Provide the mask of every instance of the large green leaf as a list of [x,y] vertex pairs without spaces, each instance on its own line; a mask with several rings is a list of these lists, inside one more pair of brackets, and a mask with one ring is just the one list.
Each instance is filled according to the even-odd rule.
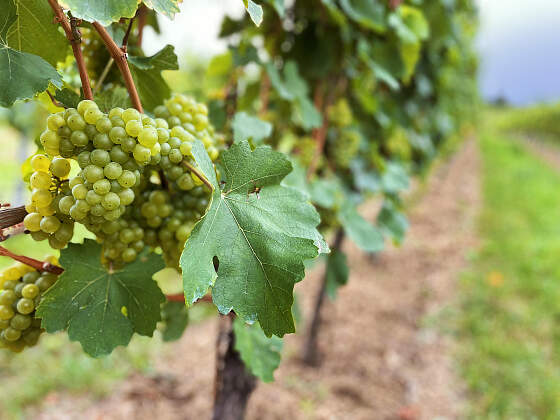
[[12,0],[6,0],[6,1],[2,8],[0,8],[0,42],[3,44],[7,44],[7,36],[8,32],[12,25],[17,19],[17,10],[15,5]]
[[386,30],[385,21],[386,6],[382,2],[375,0],[341,0],[340,3],[342,8],[349,18],[353,20],[365,28],[371,29],[378,32],[383,32]]
[[257,145],[261,144],[263,140],[271,135],[273,126],[270,123],[263,121],[256,117],[251,116],[245,112],[240,112],[235,114],[232,125],[234,136],[234,141],[237,142],[252,139],[253,144]]
[[[10,2],[14,4],[16,8],[17,18],[9,28],[6,37],[2,37],[11,48],[40,56],[47,62],[56,67],[57,62],[63,62],[66,58],[69,46],[70,45],[63,33],[58,30],[58,26],[54,20],[54,14],[47,1],[39,0],[4,0],[7,4],[5,9],[10,9]],[[4,9],[0,14],[6,12]]]
[[297,122],[306,130],[308,130],[319,127],[322,123],[322,119],[321,115],[309,98],[309,88],[306,82],[299,73],[297,63],[293,61],[288,61],[283,68],[283,77],[275,66],[271,63],[266,64],[266,69],[273,87],[281,98],[294,103],[294,109],[296,113]]
[[361,249],[368,252],[378,252],[384,249],[384,240],[381,231],[362,217],[358,212],[356,206],[347,200],[338,215],[340,221],[347,236]]
[[138,0],[65,0],[64,2],[70,9],[74,16],[92,22],[97,21],[106,26],[113,22],[117,22],[122,18],[130,18],[134,17],[138,6]]
[[59,88],[62,86],[62,80],[56,69],[40,57],[33,54],[17,51],[9,47],[0,44],[0,106],[11,106],[17,99],[28,99],[33,97],[37,93],[45,91],[51,83]]
[[401,212],[400,212],[392,201],[386,200],[377,218],[377,223],[384,234],[392,238],[398,244],[402,243],[405,234],[409,225],[406,216]]
[[239,318],[236,318],[233,324],[235,339],[235,350],[238,352],[246,367],[250,372],[264,382],[273,382],[274,378],[273,374],[279,365],[281,360],[281,353],[283,345],[283,339],[276,337],[266,337],[262,330],[256,322],[249,326]]
[[349,276],[349,268],[347,264],[347,258],[345,253],[341,250],[332,250],[327,258],[326,275],[326,293],[331,299],[335,299],[338,288],[346,284],[347,284]]
[[243,0],[243,1],[245,8],[249,14],[252,21],[258,26],[262,23],[263,17],[263,11],[262,7],[251,0]]
[[158,13],[168,16],[169,18],[173,18],[177,12],[181,12],[178,6],[179,0],[143,0],[143,3],[148,7],[154,10]]
[[80,342],[85,352],[95,357],[110,354],[115,347],[128,344],[134,332],[151,337],[160,317],[160,305],[166,299],[151,276],[164,267],[162,257],[155,254],[141,254],[136,261],[119,270],[109,272],[101,263],[101,246],[92,240],[85,240],[83,244],[69,244],[68,248],[61,252],[60,261],[65,270],[56,283],[45,295],[37,311],[37,315],[42,319],[42,327],[51,333],[68,328],[68,335],[71,340]]
[[165,70],[176,70],[179,68],[176,54],[174,52],[174,46],[168,45],[154,55],[149,57],[129,57],[130,69],[142,103],[146,110],[151,111],[157,106],[162,104],[164,100],[170,96],[171,90],[160,73]]
[[162,308],[162,321],[164,325],[162,332],[163,341],[174,341],[179,339],[183,334],[187,326],[188,326],[189,318],[188,310],[186,306],[183,302],[179,302],[167,301]]
[[[280,336],[295,331],[291,311],[294,284],[304,278],[304,260],[313,258],[327,248],[315,227],[319,224],[319,215],[309,203],[305,195],[294,189],[280,185],[281,180],[291,171],[291,164],[285,156],[265,146],[257,147],[253,152],[247,140],[237,143],[222,155],[222,177],[226,177],[221,189],[214,168],[201,142],[197,141],[193,146],[193,154],[199,169],[213,186],[212,202],[206,214],[196,226],[186,244],[180,262],[182,270],[186,303],[191,304],[206,294],[211,286],[213,300],[221,313],[226,314],[232,310],[243,319],[250,322],[258,321],[268,337],[273,334]],[[220,266],[216,273],[214,265],[215,258]]]
[[409,188],[409,177],[404,167],[400,163],[396,162],[388,162],[386,166],[385,170],[381,178],[382,186],[383,190],[387,193],[392,194],[396,194]]

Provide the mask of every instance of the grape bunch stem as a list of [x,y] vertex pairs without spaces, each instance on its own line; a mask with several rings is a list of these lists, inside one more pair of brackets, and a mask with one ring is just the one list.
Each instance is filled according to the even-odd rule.
[[0,246],[0,255],[5,256],[34,268],[38,271],[46,271],[58,275],[62,274],[64,270],[63,268],[49,263],[40,261],[29,257],[18,255],[13,253],[4,247]]
[[93,95],[89,78],[87,71],[80,44],[81,40],[76,38],[73,30],[61,7],[56,0],[48,0],[49,3],[55,14],[56,19],[62,27],[72,47],[73,52],[78,68],[82,85],[84,97],[86,99],[93,100]]

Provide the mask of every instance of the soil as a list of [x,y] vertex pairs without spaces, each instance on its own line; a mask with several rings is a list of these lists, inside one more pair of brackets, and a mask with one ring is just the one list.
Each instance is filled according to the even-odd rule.
[[[349,284],[340,290],[338,300],[325,304],[323,329],[320,334],[321,366],[317,369],[304,367],[298,358],[304,340],[296,334],[287,338],[282,362],[273,384],[259,384],[249,403],[247,419],[398,419],[407,420],[462,417],[463,389],[453,362],[453,342],[425,319],[440,313],[442,309],[453,304],[461,271],[465,268],[468,252],[476,245],[475,220],[480,205],[479,160],[476,142],[468,141],[446,162],[438,165],[430,176],[423,194],[409,211],[411,228],[402,247],[392,247],[376,257],[365,255],[348,242],[344,244],[352,269]],[[110,397],[96,401],[85,396],[51,395],[43,404],[34,419],[136,419],[210,419],[213,400],[214,349],[218,323],[212,320],[189,327],[182,340],[172,345],[174,350],[155,362],[155,372],[149,376],[135,375],[117,386]],[[323,268],[318,265],[297,288],[305,319],[321,279]],[[374,217],[375,205],[364,208],[364,214]]]

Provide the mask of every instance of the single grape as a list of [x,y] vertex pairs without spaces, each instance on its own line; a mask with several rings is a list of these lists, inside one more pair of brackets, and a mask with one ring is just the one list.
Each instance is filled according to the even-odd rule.
[[40,223],[41,230],[46,233],[52,234],[58,230],[61,224],[60,220],[55,216],[46,216],[48,217],[43,217]]
[[27,284],[23,287],[22,291],[22,295],[24,298],[33,299],[39,295],[39,287],[34,284]]
[[44,172],[48,172],[50,165],[51,161],[50,160],[46,155],[39,154],[34,156],[33,157],[30,162],[33,170],[38,171]]
[[83,184],[78,184],[72,188],[72,194],[75,200],[81,200],[85,199],[88,191],[88,188]]
[[100,167],[104,167],[111,162],[111,159],[110,154],[108,151],[100,149],[94,149],[90,154],[90,160],[92,164]]
[[52,174],[59,178],[63,178],[67,177],[70,171],[71,167],[70,163],[67,159],[61,158],[54,158],[51,164],[50,171],[51,169]]
[[116,162],[110,162],[105,166],[104,170],[104,174],[106,178],[111,179],[117,179],[122,175],[123,171],[123,170],[120,164]]
[[122,119],[127,123],[132,120],[139,120],[140,118],[140,114],[136,109],[132,108],[127,108],[129,109],[124,110],[121,115]]
[[120,205],[120,199],[118,195],[116,193],[112,192],[108,192],[108,193],[104,195],[101,203],[104,208],[109,211],[117,209]]

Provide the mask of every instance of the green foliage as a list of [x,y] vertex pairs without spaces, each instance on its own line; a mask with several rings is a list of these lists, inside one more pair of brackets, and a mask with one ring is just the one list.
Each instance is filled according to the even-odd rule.
[[326,292],[329,297],[334,300],[336,296],[338,288],[347,284],[349,277],[349,268],[347,262],[347,255],[341,250],[334,250],[327,256],[326,277]]
[[246,367],[250,372],[264,382],[273,382],[274,378],[273,373],[280,364],[283,341],[277,337],[266,337],[262,330],[257,323],[250,325],[243,322],[240,318],[236,318],[233,323],[233,328],[235,336],[235,350],[238,352]]
[[243,0],[244,5],[251,18],[255,25],[260,26],[263,20],[263,11],[262,7],[251,0]]
[[390,200],[386,200],[383,204],[382,208],[377,218],[377,223],[379,227],[384,233],[386,235],[392,238],[396,243],[400,244],[403,240],[409,225],[406,216],[398,210],[397,206]]
[[138,5],[138,0],[98,0],[94,1],[86,0],[65,0],[65,2],[72,12],[74,16],[91,22],[98,21],[104,25],[108,25],[113,22],[117,22],[122,18],[131,18],[135,15]]
[[469,415],[473,418],[554,418],[560,417],[560,381],[558,377],[560,342],[558,332],[558,302],[560,292],[558,256],[560,252],[560,218],[560,197],[558,190],[560,175],[507,135],[486,130],[481,141],[483,160],[483,207],[479,225],[481,248],[475,255],[470,269],[463,278],[460,291],[460,310],[453,318],[454,331],[459,340],[460,366],[472,398]]
[[106,113],[110,112],[111,109],[119,107],[125,109],[131,107],[129,94],[125,88],[121,86],[116,86],[109,89],[107,89],[97,95],[96,96],[96,102],[102,112]]
[[51,83],[58,87],[62,87],[62,79],[56,70],[49,64],[40,57],[32,54],[18,51],[4,45],[0,45],[0,106],[11,106],[17,99],[28,99],[33,97],[37,93],[45,91]]
[[[241,319],[252,322],[258,320],[267,336],[274,334],[281,336],[295,330],[291,312],[294,284],[304,277],[304,260],[316,257],[322,240],[315,228],[319,221],[318,215],[298,191],[279,185],[281,180],[291,171],[291,165],[283,155],[266,147],[258,147],[252,152],[247,140],[234,145],[222,155],[221,164],[224,169],[225,183],[221,188],[211,163],[201,143],[197,142],[193,147],[193,155],[199,168],[213,187],[212,202],[205,216],[196,226],[186,244],[181,260],[186,301],[191,304],[206,294],[211,286],[213,300],[221,313],[226,314],[233,309]],[[219,267],[216,273],[214,266],[214,257],[218,259]]]
[[359,247],[363,250],[369,252],[378,252],[384,249],[384,242],[382,232],[381,230],[364,219],[358,212],[355,206],[347,200],[338,215],[340,221],[347,236]]
[[182,302],[175,302],[167,301],[162,308],[162,320],[164,324],[164,327],[162,331],[162,337],[164,341],[174,341],[180,339],[189,323],[189,314],[186,305]]
[[174,47],[170,45],[166,45],[162,50],[150,57],[129,57],[130,67],[133,79],[137,87],[140,98],[143,105],[147,110],[152,110],[171,95],[171,91],[169,87],[162,77],[161,72],[165,70],[176,70],[179,68],[176,54],[174,52]]
[[263,121],[256,117],[251,116],[244,112],[239,112],[234,116],[232,124],[234,142],[238,142],[244,140],[251,140],[253,144],[257,145],[261,144],[264,139],[271,135],[273,126],[270,123]]
[[111,353],[116,346],[128,344],[134,332],[143,335],[151,336],[160,318],[160,305],[165,299],[157,285],[152,279],[152,275],[164,267],[161,257],[154,254],[140,256],[135,262],[118,271],[108,271],[101,263],[101,247],[93,241],[85,240],[83,244],[70,244],[67,249],[62,251],[60,261],[65,270],[57,282],[45,296],[37,311],[37,315],[42,318],[42,326],[50,333],[66,329],[71,340],[80,342],[85,352],[95,357]]
[[[17,16],[12,25],[9,27],[5,36],[0,35],[1,38],[7,40],[7,45],[16,50],[33,54],[38,55],[54,67],[56,67],[57,63],[65,60],[69,46],[66,37],[58,29],[57,25],[53,24],[54,14],[47,1],[33,0],[6,0],[9,5],[1,7],[4,9],[1,13],[10,13],[12,2],[15,6]],[[2,18],[0,15],[0,22]]]

